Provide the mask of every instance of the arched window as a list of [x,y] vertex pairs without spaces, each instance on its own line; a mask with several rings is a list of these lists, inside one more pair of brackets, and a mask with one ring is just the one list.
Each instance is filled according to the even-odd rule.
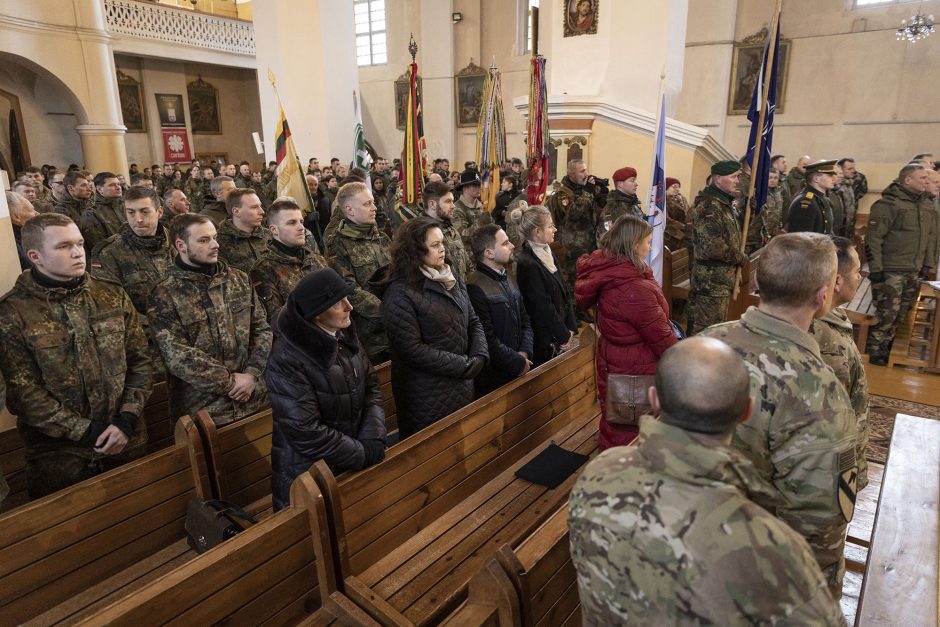
[[359,66],[377,65],[387,63],[386,0],[354,0],[354,9],[356,38],[357,60]]

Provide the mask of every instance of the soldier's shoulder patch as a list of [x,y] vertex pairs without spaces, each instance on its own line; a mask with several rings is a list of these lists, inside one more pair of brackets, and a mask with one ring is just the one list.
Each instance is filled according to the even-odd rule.
[[814,198],[814,193],[809,191],[807,193],[806,191],[805,197],[806,199],[810,199]]
[[837,494],[839,508],[844,520],[848,523],[853,519],[857,490],[858,469],[855,451],[853,447],[839,453],[838,457],[839,471],[837,482],[838,489]]

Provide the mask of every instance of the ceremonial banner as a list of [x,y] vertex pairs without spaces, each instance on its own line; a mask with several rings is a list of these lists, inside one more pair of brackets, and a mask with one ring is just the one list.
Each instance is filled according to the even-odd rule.
[[549,131],[547,111],[547,89],[545,77],[545,67],[546,61],[544,57],[536,55],[531,60],[530,83],[527,124],[527,162],[528,172],[527,193],[529,205],[540,205],[544,203],[549,180],[547,143],[549,139]]
[[278,196],[291,196],[306,215],[313,207],[302,169],[301,169],[297,154],[283,108],[279,105],[279,118],[275,134],[277,189]]
[[190,147],[188,143],[188,136],[185,128],[162,128],[162,134],[164,153],[164,162],[176,163],[183,162],[191,162],[192,158]]
[[482,104],[477,129],[477,143],[476,160],[479,165],[482,182],[481,202],[485,211],[490,212],[495,208],[496,197],[500,189],[500,166],[506,161],[506,134],[501,89],[501,79],[499,69],[492,65],[485,80]]
[[353,91],[353,96],[354,118],[355,122],[354,131],[354,157],[353,166],[361,169],[366,172],[366,181],[369,182],[369,166],[373,161],[365,145],[364,134],[361,112],[361,106],[359,97],[356,91]]
[[401,176],[402,182],[402,205],[416,205],[421,198],[423,190],[425,177],[427,173],[426,141],[424,135],[421,99],[418,81],[418,66],[414,62],[408,67],[409,88],[404,139],[404,145]]
[[661,86],[657,122],[651,184],[648,199],[649,214],[647,219],[653,228],[653,236],[648,263],[658,283],[662,286],[663,276],[664,238],[667,214],[665,194],[665,153],[664,149],[665,137],[665,94]]
[[[777,105],[779,47],[779,27],[768,35],[764,50],[762,65],[753,92],[747,118],[752,122],[745,159],[751,168],[755,202],[753,208],[755,214],[759,213],[766,202],[768,191],[768,181],[771,164],[774,116]],[[756,172],[754,166],[755,147],[757,147],[763,96],[768,76],[766,105],[763,109],[763,127],[760,133],[761,137],[759,157]],[[774,45],[770,44],[775,39]]]

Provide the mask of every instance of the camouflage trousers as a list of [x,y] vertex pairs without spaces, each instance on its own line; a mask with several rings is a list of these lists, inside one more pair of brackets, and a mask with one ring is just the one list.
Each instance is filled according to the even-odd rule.
[[725,321],[732,296],[735,273],[735,266],[728,264],[695,264],[692,269],[687,310],[687,335],[692,336],[708,327]]
[[[146,448],[140,445],[115,456],[105,456],[96,454],[87,449],[75,447],[64,447],[58,450],[50,450],[34,455],[27,455],[26,466],[27,491],[30,499],[37,499],[73,485],[115,468],[127,462],[140,457],[146,453]],[[129,441],[128,448],[132,445]]]
[[872,300],[876,310],[877,323],[870,330],[866,352],[871,355],[887,358],[896,334],[898,327],[908,314],[919,292],[920,283],[916,272],[885,272],[884,281],[872,283]]

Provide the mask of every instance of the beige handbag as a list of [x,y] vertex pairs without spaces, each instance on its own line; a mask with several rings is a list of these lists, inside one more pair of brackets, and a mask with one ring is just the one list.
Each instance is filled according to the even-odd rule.
[[608,372],[605,403],[605,419],[612,424],[637,426],[641,415],[653,413],[648,398],[648,389],[655,384],[655,375],[636,375],[614,374]]

